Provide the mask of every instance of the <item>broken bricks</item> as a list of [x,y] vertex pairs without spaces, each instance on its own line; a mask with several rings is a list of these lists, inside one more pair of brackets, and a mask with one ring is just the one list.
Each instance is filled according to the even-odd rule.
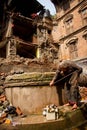
[[1,113],[0,114],[0,123],[3,123],[6,119],[7,113],[3,112]]
[[23,114],[20,108],[18,106],[17,108],[13,106],[12,105],[7,99],[6,95],[5,94],[4,87],[2,86],[0,86],[0,123],[4,123],[9,124],[11,123],[10,119],[8,118],[9,114],[11,117],[22,115],[23,115]]
[[0,101],[4,102],[6,100],[6,96],[2,94],[1,96],[0,94]]
[[16,112],[18,115],[22,115],[23,114],[20,108],[18,107],[16,108]]

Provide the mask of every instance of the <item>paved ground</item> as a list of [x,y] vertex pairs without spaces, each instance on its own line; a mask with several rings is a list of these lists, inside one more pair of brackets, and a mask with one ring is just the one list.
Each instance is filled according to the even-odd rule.
[[20,116],[13,118],[12,123],[13,121],[13,125],[18,124],[33,124],[40,123],[47,122],[46,117],[45,117],[42,115],[27,115],[24,117]]
[[[61,112],[63,111],[64,113],[62,114],[66,113],[66,117],[69,117],[64,119],[62,117],[56,120],[52,120],[48,121],[42,114],[32,114],[19,116],[12,118],[12,121],[10,125],[8,124],[9,125],[2,123],[4,124],[0,125],[0,130],[57,130],[57,127],[60,130],[84,130],[82,129],[87,130],[87,121],[84,117],[80,109],[75,110],[68,113],[66,112],[70,111],[70,108],[72,108],[68,106],[64,107],[66,106],[62,107],[61,105]],[[69,128],[71,129],[66,129]]]

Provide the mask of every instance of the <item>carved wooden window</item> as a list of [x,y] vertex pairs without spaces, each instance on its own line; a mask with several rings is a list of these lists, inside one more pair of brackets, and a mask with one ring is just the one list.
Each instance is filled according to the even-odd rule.
[[71,59],[75,59],[79,56],[78,55],[77,42],[78,38],[74,36],[75,37],[73,37],[66,42],[67,47],[68,47],[70,58]]
[[86,8],[82,10],[82,15],[83,17],[87,16],[87,8]]
[[77,47],[76,42],[72,42],[74,43],[69,44],[69,49],[70,55],[70,59],[74,59],[78,57]]
[[81,11],[83,20],[83,24],[86,25],[87,25],[87,7],[85,8]]
[[83,25],[87,25],[87,1],[83,3],[79,10],[80,15],[81,13],[82,21]]
[[65,27],[66,31],[66,34],[69,34],[73,32],[73,16],[74,15],[70,14],[67,16],[66,17],[64,20]]
[[66,33],[68,34],[73,32],[73,24],[72,19],[68,19],[70,20],[66,21]]

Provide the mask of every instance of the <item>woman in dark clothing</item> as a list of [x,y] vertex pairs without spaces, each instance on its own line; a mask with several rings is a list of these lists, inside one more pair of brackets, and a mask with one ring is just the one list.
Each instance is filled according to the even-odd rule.
[[57,83],[61,81],[62,79],[64,83],[65,81],[66,89],[66,96],[68,100],[68,104],[66,105],[72,105],[72,109],[76,109],[78,105],[78,80],[79,76],[82,71],[82,68],[75,63],[75,62],[67,60],[68,61],[62,61],[59,65],[58,70],[57,70],[55,75],[50,83],[50,86],[57,85]]

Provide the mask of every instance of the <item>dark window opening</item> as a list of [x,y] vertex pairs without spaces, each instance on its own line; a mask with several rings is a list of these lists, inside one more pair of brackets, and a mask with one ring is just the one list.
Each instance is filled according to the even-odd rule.
[[4,48],[0,48],[0,58],[6,58],[6,46],[2,47]]
[[32,42],[32,35],[33,37],[34,32],[33,28],[24,27],[21,25],[22,26],[18,25],[14,25],[13,30],[13,35],[20,38],[21,39],[25,41],[28,41]]
[[[36,40],[34,38],[35,35],[36,37],[37,31],[36,33],[37,29],[36,23],[34,26],[31,18],[30,20],[29,17],[27,20],[26,18],[22,16],[17,16],[19,17],[14,17],[13,26],[14,24],[13,28],[12,33],[13,31],[13,36],[14,36],[17,42],[16,49],[17,50],[16,53],[18,55],[21,57],[27,58],[31,58],[32,59],[36,57],[36,51],[37,49],[36,46],[37,48],[36,44],[37,41],[33,41]],[[35,42],[35,44],[33,43],[34,42]]]
[[[31,46],[27,45],[20,45],[20,43],[17,47],[17,55],[21,56],[19,57],[29,58],[33,59],[36,58],[36,54],[37,48],[36,46],[29,45]],[[32,43],[31,42],[31,44],[32,44]]]
[[51,34],[51,30],[48,30],[48,34]]
[[14,16],[13,26],[14,24],[13,29],[13,35],[20,38],[21,39],[26,42],[29,42],[27,41],[32,42],[33,36],[33,34],[36,34],[36,23],[34,26],[33,23],[32,19],[27,18],[29,19],[25,18],[27,17],[21,16],[17,16],[19,17]]

